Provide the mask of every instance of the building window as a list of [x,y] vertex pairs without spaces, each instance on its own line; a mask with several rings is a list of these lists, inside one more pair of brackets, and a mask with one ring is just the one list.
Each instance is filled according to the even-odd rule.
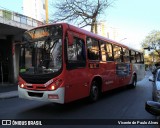
[[43,7],[44,11],[46,8],[45,3],[46,5],[45,0],[41,0]]
[[44,3],[43,6],[44,11],[46,8]]

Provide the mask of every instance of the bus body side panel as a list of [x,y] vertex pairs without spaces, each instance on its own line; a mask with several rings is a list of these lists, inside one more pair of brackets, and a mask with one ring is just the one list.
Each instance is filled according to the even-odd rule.
[[101,65],[100,69],[102,69],[102,73],[101,74],[103,81],[102,87],[102,91],[112,90],[113,89],[123,86],[128,85],[130,83],[132,75],[131,65],[126,63],[115,63],[114,61],[112,62],[104,62],[99,65]]
[[83,98],[88,96],[89,88],[89,76],[88,72],[86,68],[82,68],[80,69],[75,69],[66,71],[65,78],[65,102],[69,102],[79,99]]
[[117,86],[119,87],[127,85],[130,83],[132,75],[132,65],[129,63],[117,63],[116,66],[116,78],[118,82],[118,85]]
[[101,72],[102,80],[103,80],[102,83],[102,92],[115,88],[116,88],[117,84],[116,78],[115,75],[116,75],[115,72],[115,62],[100,62],[100,69],[102,69],[102,74]]

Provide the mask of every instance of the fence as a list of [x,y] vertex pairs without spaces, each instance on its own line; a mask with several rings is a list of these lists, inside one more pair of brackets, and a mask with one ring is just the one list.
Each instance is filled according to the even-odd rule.
[[34,19],[18,13],[13,12],[6,10],[0,10],[0,16],[1,20],[0,21],[4,20],[3,21],[3,23],[8,23],[10,20],[10,25],[11,23],[11,21],[25,25],[32,27],[37,27],[44,24],[43,22],[39,21]]

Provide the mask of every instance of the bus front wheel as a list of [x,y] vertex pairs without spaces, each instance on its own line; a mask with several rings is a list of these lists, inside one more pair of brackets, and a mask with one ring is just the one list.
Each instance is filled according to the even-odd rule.
[[98,83],[95,81],[93,81],[91,85],[90,93],[89,100],[92,102],[94,102],[98,100],[99,96],[99,92]]

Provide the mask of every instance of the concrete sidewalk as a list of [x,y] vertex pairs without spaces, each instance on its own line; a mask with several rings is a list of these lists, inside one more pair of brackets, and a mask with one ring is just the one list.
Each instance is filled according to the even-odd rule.
[[0,93],[0,99],[6,99],[11,98],[18,97],[18,91],[16,90],[17,91],[12,91]]
[[17,84],[1,84],[0,87],[0,99],[6,99],[11,98],[18,97],[18,91]]

